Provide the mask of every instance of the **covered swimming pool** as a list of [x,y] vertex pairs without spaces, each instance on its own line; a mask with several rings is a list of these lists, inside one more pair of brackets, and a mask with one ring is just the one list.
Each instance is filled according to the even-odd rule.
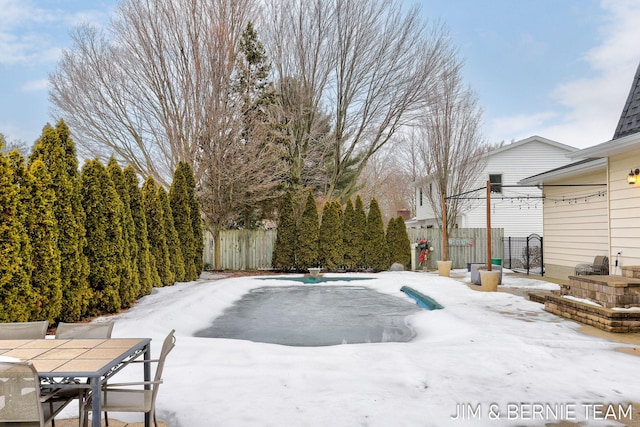
[[325,346],[343,344],[397,342],[408,342],[416,335],[408,320],[409,316],[424,309],[407,297],[384,294],[367,287],[346,284],[341,286],[325,285],[266,286],[253,289],[230,307],[208,327],[194,334],[199,337],[228,338],[295,346]]

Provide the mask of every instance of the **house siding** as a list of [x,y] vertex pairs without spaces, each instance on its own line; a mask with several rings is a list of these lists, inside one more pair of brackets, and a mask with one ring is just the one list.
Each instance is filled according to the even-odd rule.
[[[486,165],[483,170],[478,171],[478,179],[471,188],[485,188],[490,174],[501,174],[503,185],[515,185],[524,178],[567,164],[569,160],[566,155],[572,150],[550,144],[533,137],[523,145],[517,142],[498,149],[488,154]],[[542,191],[536,188],[506,188],[502,189],[502,194],[492,193],[492,228],[504,228],[504,237],[525,237],[533,233],[543,234],[543,216]],[[465,228],[486,227],[486,191],[482,189],[475,194],[479,200],[471,200],[470,205],[457,219],[458,227]],[[436,226],[433,211],[427,200],[428,183],[421,185],[424,195],[422,207],[418,204],[416,211],[416,219],[424,225]],[[419,201],[420,187],[416,187],[416,197]]]
[[[532,175],[567,164],[568,160],[566,155],[569,151],[536,140],[511,150],[505,150],[489,157],[481,179],[477,181],[477,187],[486,187],[486,182],[491,174],[501,174],[503,185],[516,185],[521,180]],[[491,193],[491,205],[492,227],[503,228],[505,237],[525,237],[533,233],[543,235],[543,212],[542,191],[533,187],[514,188],[503,187],[502,194]],[[464,213],[460,226],[465,227],[486,227],[486,192],[481,192],[477,195],[483,199],[474,202],[471,208]]]
[[[574,274],[574,267],[578,264],[592,262],[596,255],[609,255],[608,200],[606,186],[582,187],[563,187],[545,186],[544,218],[543,222],[545,273],[548,277],[559,279],[565,279]],[[606,184],[607,174],[605,168],[599,171],[587,173],[558,181],[544,182],[551,185],[592,184]]]
[[[611,253],[615,257],[618,252],[622,251],[619,261],[621,265],[633,266],[640,265],[640,223],[639,219],[640,205],[640,184],[630,185],[626,182],[630,170],[640,168],[640,150],[635,150],[621,155],[609,157],[610,222]],[[620,274],[619,268],[615,274]]]

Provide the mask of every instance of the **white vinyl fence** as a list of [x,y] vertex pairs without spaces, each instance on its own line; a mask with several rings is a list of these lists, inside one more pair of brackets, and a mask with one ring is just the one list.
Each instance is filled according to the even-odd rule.
[[[271,259],[277,234],[277,230],[222,230],[221,235],[221,267],[225,270],[259,270],[271,268]],[[452,268],[466,268],[468,263],[481,263],[486,262],[486,229],[480,228],[471,228],[467,229],[453,229],[448,237],[449,243],[449,249],[448,258],[453,261]],[[441,259],[442,249],[442,234],[440,229],[432,228],[419,229],[407,228],[410,242],[415,244],[422,239],[429,241],[434,250],[428,258],[427,269],[435,269],[437,260]],[[212,234],[205,230],[205,239],[204,258],[205,268],[212,269],[214,265],[214,244]],[[503,253],[503,228],[493,228],[492,233],[492,258],[500,258]],[[417,258],[418,252],[414,251],[413,255]]]

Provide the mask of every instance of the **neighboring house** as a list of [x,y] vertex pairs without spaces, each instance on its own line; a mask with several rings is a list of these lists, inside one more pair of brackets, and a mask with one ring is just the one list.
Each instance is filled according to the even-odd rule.
[[[488,179],[496,189],[491,195],[492,216],[492,228],[504,228],[504,237],[525,237],[533,233],[542,234],[542,191],[535,187],[525,188],[510,188],[524,178],[569,163],[568,155],[577,150],[576,148],[538,136],[533,136],[528,138],[500,147],[485,154],[485,159],[478,164],[485,164],[483,169],[477,171],[477,181],[471,188],[485,187]],[[429,178],[427,177],[414,183],[416,190],[416,217],[406,222],[408,227],[439,227],[432,208],[425,194],[430,188]],[[476,194],[479,199],[470,201],[469,207],[457,217],[457,226],[461,228],[486,227],[486,193],[481,191]]]
[[[526,178],[520,183],[542,185],[545,194],[544,215],[544,253],[545,275],[552,278],[565,279],[574,273],[574,267],[581,263],[591,263],[596,255],[607,255],[610,261],[609,274],[621,274],[621,266],[640,266],[640,176],[635,177],[640,165],[640,65],[612,140],[571,153],[570,157],[577,161],[564,167]],[[627,178],[635,178],[636,182],[630,185]],[[591,186],[584,184],[605,184]]]

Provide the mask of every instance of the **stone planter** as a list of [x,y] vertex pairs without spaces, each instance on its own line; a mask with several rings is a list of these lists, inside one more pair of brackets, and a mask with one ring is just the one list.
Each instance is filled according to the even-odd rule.
[[436,261],[439,274],[441,276],[449,277],[450,275],[451,268],[452,264],[452,261]]
[[322,273],[322,268],[309,268],[309,277],[313,278],[317,278],[322,277],[321,271]]
[[501,272],[493,270],[491,271],[484,270],[480,270],[481,290],[488,292],[496,292],[497,290]]

